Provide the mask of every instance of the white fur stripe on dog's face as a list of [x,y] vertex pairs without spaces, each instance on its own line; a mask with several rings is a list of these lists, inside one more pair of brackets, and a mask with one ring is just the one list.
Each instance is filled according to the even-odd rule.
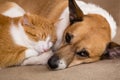
[[12,18],[22,16],[26,13],[25,12],[21,7],[14,3],[14,5],[9,9],[3,13],[2,14],[4,15]]
[[55,69],[64,69],[68,66],[67,65],[64,59],[60,59],[62,60],[59,60],[58,67]]

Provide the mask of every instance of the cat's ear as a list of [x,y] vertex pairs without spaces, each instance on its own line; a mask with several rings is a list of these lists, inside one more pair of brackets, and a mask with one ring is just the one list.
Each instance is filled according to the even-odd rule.
[[105,52],[104,53],[101,57],[101,59],[107,59],[105,58],[109,59],[114,58],[118,58],[119,57],[120,59],[120,45],[114,42],[110,42],[107,46]]
[[26,13],[26,15],[25,13],[21,20],[22,25],[24,26],[28,26],[32,27],[33,26],[31,16],[30,18],[30,13]]

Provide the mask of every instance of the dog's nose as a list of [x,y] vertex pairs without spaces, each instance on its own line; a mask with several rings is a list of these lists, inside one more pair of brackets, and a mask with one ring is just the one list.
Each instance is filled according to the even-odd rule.
[[48,66],[52,69],[56,69],[58,67],[59,57],[55,55],[53,55],[48,61]]

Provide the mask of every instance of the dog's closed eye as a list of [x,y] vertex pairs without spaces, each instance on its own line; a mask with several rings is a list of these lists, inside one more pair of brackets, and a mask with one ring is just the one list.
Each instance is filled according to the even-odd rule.
[[81,51],[75,53],[81,57],[89,57],[89,55],[88,51],[87,51],[84,49]]

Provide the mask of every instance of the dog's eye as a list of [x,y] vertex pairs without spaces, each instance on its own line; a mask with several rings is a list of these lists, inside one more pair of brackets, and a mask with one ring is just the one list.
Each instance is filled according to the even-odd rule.
[[87,52],[84,48],[82,51],[75,53],[81,57],[89,57],[89,55],[88,50]]
[[66,33],[65,38],[66,42],[69,43],[70,43],[72,38],[73,38],[73,35],[72,35],[68,33]]

